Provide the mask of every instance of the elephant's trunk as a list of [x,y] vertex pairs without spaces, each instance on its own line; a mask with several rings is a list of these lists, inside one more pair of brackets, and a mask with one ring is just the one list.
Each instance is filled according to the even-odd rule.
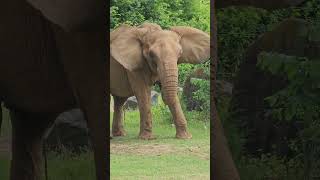
[[167,63],[169,62],[164,63],[163,70],[160,71],[162,71],[160,74],[160,79],[162,86],[162,97],[165,103],[165,104],[169,105],[175,103],[176,101],[177,96],[178,80],[178,69],[176,61],[170,61],[172,62]]

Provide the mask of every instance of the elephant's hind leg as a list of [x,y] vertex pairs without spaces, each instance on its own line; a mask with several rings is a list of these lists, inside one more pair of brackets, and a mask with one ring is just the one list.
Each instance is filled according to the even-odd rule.
[[127,98],[115,96],[113,96],[114,100],[114,113],[113,118],[112,131],[112,135],[115,136],[125,136],[126,134],[126,133],[123,126],[123,106],[127,99]]
[[[10,111],[10,113],[12,124],[12,156],[11,165],[10,180],[39,180],[43,179],[42,168],[42,146],[44,135],[49,125],[54,121],[50,121],[46,116],[45,118],[37,115],[31,115],[31,114],[14,111]],[[54,118],[50,119],[53,120]]]

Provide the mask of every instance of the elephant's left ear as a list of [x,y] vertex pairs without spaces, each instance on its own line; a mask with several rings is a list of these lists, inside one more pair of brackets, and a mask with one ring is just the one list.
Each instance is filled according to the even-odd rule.
[[187,63],[196,64],[201,63],[209,59],[210,57],[210,36],[206,33],[200,30],[191,27],[179,26],[174,26],[176,27],[171,27],[170,30],[175,32],[181,36],[180,45],[181,43],[182,49],[182,54],[178,61],[178,63]]

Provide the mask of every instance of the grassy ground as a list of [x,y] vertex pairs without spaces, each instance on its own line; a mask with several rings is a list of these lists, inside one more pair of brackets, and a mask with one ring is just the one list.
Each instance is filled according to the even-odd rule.
[[210,159],[209,126],[202,122],[200,122],[195,118],[200,117],[193,113],[188,115],[189,125],[189,129],[193,136],[193,138],[189,140],[183,140],[175,139],[175,128],[169,123],[168,114],[159,113],[156,108],[154,115],[153,126],[153,132],[157,139],[155,140],[144,141],[137,138],[139,131],[139,113],[136,111],[126,112],[125,125],[124,125],[128,135],[125,137],[120,137],[112,139],[111,144],[111,179],[119,180],[152,179],[171,179],[178,180],[191,179],[200,180],[210,179],[209,171]]
[[3,118],[3,122],[1,127],[1,131],[0,132],[1,132],[0,137],[8,136],[10,134],[11,130],[11,126],[9,118],[9,113],[7,109],[3,107],[2,106],[2,111],[3,115],[2,113]]
[[[89,180],[94,179],[95,175],[93,157],[92,153],[88,152],[85,152],[79,155],[75,155],[68,152],[61,154],[57,154],[52,152],[48,152],[48,174],[50,180]],[[0,180],[9,180],[9,169],[10,155],[7,149],[8,144],[8,140],[10,140],[10,135],[11,127],[9,119],[8,112],[4,109],[3,117],[4,120],[0,137]]]
[[[61,155],[57,155],[51,152],[48,156],[48,175],[50,180],[90,180],[95,178],[93,162],[91,153],[84,153],[79,156],[70,157],[68,153]],[[0,154],[0,180],[9,180],[9,159],[5,154]]]
[[[166,109],[155,108],[153,111],[154,117],[153,126],[154,135],[158,138],[155,140],[147,141],[139,140],[137,137],[139,130],[139,113],[135,111],[126,112],[125,127],[128,135],[124,137],[114,138],[111,141],[111,180],[158,179],[172,179],[176,180],[183,179],[197,179],[201,180],[210,179],[209,172],[209,165],[210,161],[209,156],[210,149],[209,138],[209,125],[199,121],[200,116],[195,113],[190,113],[186,114],[189,122],[189,129],[193,136],[191,140],[183,140],[175,139],[175,129],[170,123],[170,118]],[[83,153],[79,156],[75,156],[66,152],[62,154],[49,153],[48,158],[48,171],[50,180],[89,180],[94,178],[94,170],[92,156],[91,152]],[[10,154],[0,151],[0,179],[4,180],[8,179]],[[6,113],[4,113],[4,124],[0,138],[8,138],[10,131],[10,124]]]

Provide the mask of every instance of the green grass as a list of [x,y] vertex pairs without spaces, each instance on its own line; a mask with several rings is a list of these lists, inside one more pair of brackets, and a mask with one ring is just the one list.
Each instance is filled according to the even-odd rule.
[[0,153],[0,179],[3,180],[8,180],[9,178],[9,162],[8,158],[4,155],[1,155]]
[[85,152],[78,156],[73,155],[69,153],[66,153],[58,155],[54,153],[50,153],[48,157],[48,173],[51,180],[93,180],[95,176],[95,171],[94,167],[93,154],[89,152]]
[[[89,180],[94,179],[95,175],[94,164],[92,156],[92,153],[87,152],[82,154],[78,156],[73,156],[69,153],[61,154],[63,155],[58,155],[54,153],[48,153],[48,175],[50,180]],[[0,154],[0,180],[9,180],[9,160],[7,156]]]
[[[186,179],[204,180],[210,178],[209,173],[209,166],[210,162],[209,155],[210,150],[209,135],[209,125],[201,121],[203,116],[194,112],[186,114],[188,120],[189,130],[192,134],[193,138],[189,140],[180,140],[175,138],[175,128],[170,124],[171,119],[166,108],[157,107],[152,110],[154,116],[153,125],[153,132],[157,139],[148,141],[138,139],[137,136],[139,132],[139,113],[136,111],[126,111],[125,128],[128,134],[124,137],[113,138],[111,141],[111,180],[158,179],[175,179],[173,180]],[[89,180],[94,179],[94,168],[93,164],[92,153],[86,152],[78,156],[73,155],[67,152],[59,155],[52,152],[48,154],[48,171],[50,180]],[[3,180],[9,179],[9,158],[8,154],[0,154],[0,179]],[[3,135],[9,135],[10,131],[10,124],[6,113],[4,121]]]
[[9,112],[6,108],[2,107],[2,113],[3,121],[1,127],[1,132],[0,137],[4,136],[8,136],[10,134],[11,130],[11,124],[9,118],[10,120],[9,116]]
[[111,179],[124,179],[128,180],[143,179],[204,179],[210,179],[210,152],[209,125],[196,119],[197,118],[202,117],[194,113],[188,113],[186,114],[189,124],[189,130],[192,134],[193,138],[189,140],[181,140],[175,138],[175,129],[170,123],[170,117],[168,112],[163,113],[164,109],[159,110],[159,106],[153,109],[154,118],[153,123],[153,132],[157,139],[144,141],[137,138],[139,131],[139,113],[136,111],[132,111],[126,112],[124,125],[128,136],[122,137],[117,137],[111,140]]
[[[93,156],[91,152],[85,152],[77,156],[68,152],[62,154],[58,154],[51,152],[48,155],[48,172],[50,180],[89,180],[94,179],[95,175]],[[10,155],[4,152],[0,152],[0,180],[8,180],[9,178]],[[7,109],[3,108],[3,121],[1,133],[0,138],[6,138],[10,137],[11,127],[9,115]]]

